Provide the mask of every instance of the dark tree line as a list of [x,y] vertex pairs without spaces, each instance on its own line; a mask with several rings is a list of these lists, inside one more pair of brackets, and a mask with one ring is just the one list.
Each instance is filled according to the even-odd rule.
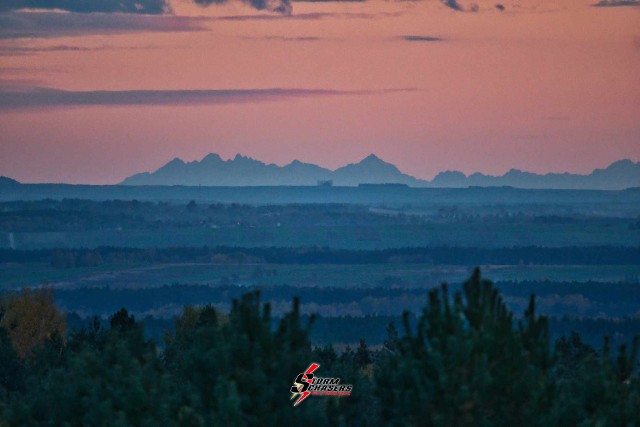
[[[31,325],[39,323],[41,310],[19,310],[15,307],[41,306],[49,297],[35,298],[31,292],[2,299],[0,322],[0,424],[23,426],[66,425],[162,426],[294,425],[304,421],[317,425],[384,426],[388,425],[445,426],[631,426],[640,424],[640,380],[636,362],[638,339],[629,347],[622,345],[615,354],[607,343],[599,353],[574,334],[551,345],[547,318],[536,315],[533,296],[523,318],[516,318],[505,306],[499,291],[476,271],[460,290],[451,294],[446,286],[430,291],[425,308],[413,324],[406,315],[400,332],[390,323],[384,347],[372,351],[363,340],[354,348],[312,347],[308,336],[315,320],[303,321],[296,298],[291,311],[274,326],[269,305],[261,303],[258,293],[249,293],[234,301],[228,314],[209,306],[184,309],[173,332],[166,334],[164,351],[143,336],[142,325],[124,309],[114,314],[106,326],[97,320],[63,338],[64,324],[48,328],[19,353],[15,346],[23,334],[31,336]],[[321,365],[322,375],[336,377],[354,385],[352,396],[343,398],[313,397],[294,409],[289,391],[294,378],[313,361]]]
[[218,203],[208,204],[192,202],[184,204],[178,204],[115,200],[101,202],[77,199],[65,199],[60,201],[52,200],[0,202],[0,231],[18,232],[110,230],[116,229],[125,230],[137,229],[158,230],[169,228],[184,228],[233,227],[244,226],[273,227],[283,222],[291,226],[303,225],[316,227],[342,225],[348,226],[363,225],[375,226],[424,223],[424,217],[413,215],[383,215],[370,212],[367,206],[342,204],[299,204],[256,206],[232,203],[228,204]]
[[[619,217],[620,212],[610,216],[594,216],[587,205],[568,210],[550,200],[545,203],[507,205],[481,204],[456,204],[450,201],[437,203],[427,209],[418,209],[421,214],[410,213],[411,206],[394,207],[371,210],[369,205],[338,203],[304,203],[257,205],[230,203],[206,203],[199,201],[176,203],[124,200],[95,201],[82,199],[45,200],[0,202],[0,231],[11,232],[77,231],[122,229],[127,230],[136,229],[157,230],[169,228],[235,227],[239,226],[274,227],[279,223],[294,226],[326,227],[331,226],[381,226],[452,222],[457,223],[495,223],[565,225],[569,224],[622,225],[632,230],[638,229],[638,220],[631,216]],[[602,211],[602,206],[598,206],[598,211]]]
[[14,250],[0,249],[0,262],[44,262],[60,268],[97,265],[103,263],[171,263],[190,262],[228,264],[266,263],[271,264],[401,264],[475,265],[530,265],[640,265],[640,247],[600,246],[543,247],[537,246],[493,248],[459,247],[421,247],[375,250],[348,250],[314,247],[291,248],[271,247],[243,248],[219,246],[213,247],[134,248],[101,247],[94,249],[72,249]]
[[[226,276],[207,285],[197,284],[176,284],[154,287],[136,288],[86,287],[55,290],[56,301],[70,311],[75,311],[82,307],[91,309],[98,313],[112,312],[123,305],[133,312],[141,312],[172,304],[183,305],[203,303],[222,303],[226,304],[250,290],[260,290],[263,299],[270,301],[290,300],[295,296],[299,296],[304,303],[312,303],[326,305],[354,302],[363,304],[365,314],[376,314],[385,309],[394,308],[394,312],[401,313],[403,308],[408,310],[412,307],[390,307],[398,301],[414,301],[420,307],[430,287],[426,285],[409,287],[393,286],[315,286],[307,287],[282,284],[274,285],[257,285],[249,288],[240,286],[236,283],[226,284]],[[580,296],[590,301],[598,312],[613,316],[636,313],[640,301],[640,286],[634,282],[607,282],[591,281],[587,282],[563,281],[499,281],[494,284],[504,295],[526,299],[533,293],[540,297]],[[460,284],[451,284],[452,289],[459,289]]]

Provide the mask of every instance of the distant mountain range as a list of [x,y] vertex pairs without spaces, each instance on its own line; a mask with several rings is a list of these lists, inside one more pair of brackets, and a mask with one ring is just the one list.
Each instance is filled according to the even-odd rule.
[[640,162],[636,163],[626,159],[615,162],[603,169],[597,169],[586,175],[566,173],[558,173],[538,174],[512,169],[503,175],[499,176],[484,175],[480,173],[475,173],[468,176],[456,171],[448,171],[438,174],[429,184],[434,187],[456,187],[479,186],[483,187],[504,186],[509,186],[517,188],[544,189],[590,189],[617,190],[640,186]]
[[137,174],[125,179],[121,184],[126,185],[185,185],[224,186],[280,186],[284,185],[301,186],[317,185],[322,182],[340,186],[356,186],[363,183],[379,184],[398,183],[413,186],[424,186],[426,182],[400,172],[397,167],[380,159],[374,155],[370,155],[358,163],[349,164],[334,171],[311,164],[296,160],[282,167],[273,164],[269,164],[237,154],[234,159],[222,160],[218,154],[209,154],[201,160],[187,163],[177,157],[154,172]]
[[592,173],[585,175],[561,173],[536,174],[513,169],[501,176],[494,176],[475,173],[468,176],[458,171],[447,171],[439,173],[432,181],[422,180],[401,172],[395,165],[384,161],[372,154],[357,163],[349,164],[333,171],[316,165],[296,160],[282,167],[273,164],[269,164],[237,154],[234,159],[224,160],[217,154],[210,154],[199,161],[185,162],[177,157],[154,172],[145,172],[133,175],[122,181],[120,185],[174,185],[197,186],[312,186],[331,183],[336,186],[356,186],[362,184],[403,184],[414,187],[444,187],[448,188],[476,186],[484,187],[509,186],[518,188],[547,189],[596,189],[617,190],[632,187],[640,187],[640,162],[635,163],[630,160],[621,160],[613,163],[605,169],[595,169]]

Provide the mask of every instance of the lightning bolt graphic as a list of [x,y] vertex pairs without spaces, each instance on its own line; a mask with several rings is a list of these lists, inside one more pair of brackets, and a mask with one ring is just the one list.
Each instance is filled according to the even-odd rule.
[[[294,407],[298,405],[308,397],[311,393],[312,392],[306,391],[305,392],[299,393],[297,393],[301,395],[300,396],[297,401],[293,404]],[[306,377],[307,374],[311,374],[320,367],[320,365],[316,363],[312,363],[307,369],[304,373]],[[313,381],[313,378],[307,380],[310,385]],[[295,396],[295,394],[291,397]]]

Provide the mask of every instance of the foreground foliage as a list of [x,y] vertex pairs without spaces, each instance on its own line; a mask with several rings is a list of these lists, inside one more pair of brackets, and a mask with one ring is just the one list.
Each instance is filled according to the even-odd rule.
[[[390,324],[384,348],[372,352],[363,340],[355,349],[312,348],[308,335],[313,322],[302,324],[298,300],[274,330],[269,304],[261,304],[257,293],[248,294],[235,301],[229,313],[221,313],[212,307],[186,308],[177,322],[175,332],[167,333],[162,352],[156,343],[144,338],[142,326],[124,308],[112,316],[107,329],[95,318],[84,330],[73,332],[63,341],[64,325],[46,292],[29,291],[0,300],[0,425],[30,426],[59,425],[167,426],[292,425],[308,419],[313,425],[526,426],[640,426],[640,378],[635,367],[639,341],[612,352],[607,341],[599,354],[576,334],[560,339],[551,349],[547,319],[536,315],[533,296],[523,318],[513,318],[497,290],[476,271],[459,292],[449,296],[446,285],[430,292],[427,304],[413,329],[407,313],[401,334]],[[288,391],[295,376],[313,362],[321,364],[321,376],[338,377],[354,386],[352,396],[344,398],[311,398],[293,409]]]

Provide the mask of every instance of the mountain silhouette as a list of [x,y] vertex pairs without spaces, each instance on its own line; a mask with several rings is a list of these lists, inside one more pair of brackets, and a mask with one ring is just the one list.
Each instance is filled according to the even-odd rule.
[[4,176],[0,176],[0,187],[2,187],[15,186],[20,184],[19,182],[11,178]]
[[538,174],[512,169],[500,176],[485,175],[480,173],[475,173],[468,176],[456,171],[447,171],[439,174],[429,183],[434,187],[459,187],[478,186],[482,187],[509,186],[519,188],[542,189],[590,189],[617,190],[640,186],[640,162],[636,163],[626,159],[615,162],[603,169],[595,169],[592,173],[587,175],[564,173],[558,173]]
[[302,186],[316,185],[321,182],[331,181],[336,186],[356,186],[360,184],[376,184],[397,183],[415,186],[426,185],[427,181],[422,181],[401,172],[394,165],[385,162],[372,154],[358,163],[350,164],[333,171],[313,164],[305,163],[296,160],[282,167],[273,164],[269,164],[238,154],[234,158],[225,161],[216,154],[209,154],[201,160],[187,163],[177,157],[152,173],[144,172],[127,178],[120,184],[127,185],[180,185],[229,186],[279,186],[283,185]]
[[295,160],[284,166],[269,164],[238,154],[233,159],[223,160],[218,154],[207,154],[201,161],[185,162],[177,157],[154,172],[145,172],[133,175],[121,182],[122,185],[174,185],[197,186],[311,186],[329,182],[337,186],[357,186],[361,184],[402,184],[414,187],[443,187],[448,188],[477,186],[484,187],[509,186],[519,188],[546,189],[594,189],[615,190],[633,187],[640,187],[640,164],[629,160],[620,160],[603,169],[596,169],[590,174],[585,175],[565,173],[538,174],[512,169],[500,176],[485,175],[480,173],[468,175],[458,171],[447,171],[439,173],[432,181],[422,180],[401,172],[396,166],[383,160],[372,154],[357,163],[352,163],[334,170]]

